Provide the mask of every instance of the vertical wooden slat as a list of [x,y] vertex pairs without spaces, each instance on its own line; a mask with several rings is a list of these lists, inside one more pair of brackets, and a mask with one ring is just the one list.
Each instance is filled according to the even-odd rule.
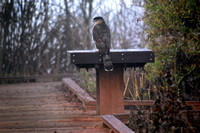
[[96,111],[97,115],[100,115],[100,94],[99,81],[99,71],[100,70],[96,69]]

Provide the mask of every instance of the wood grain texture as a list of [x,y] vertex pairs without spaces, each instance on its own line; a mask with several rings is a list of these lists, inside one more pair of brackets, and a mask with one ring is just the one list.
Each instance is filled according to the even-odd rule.
[[77,133],[81,132],[91,132],[89,133],[98,132],[108,132],[107,128],[103,128],[101,124],[101,120],[100,116],[97,116],[95,111],[90,111],[84,112],[82,109],[82,103],[77,100],[69,94],[67,90],[62,86],[62,82],[48,82],[44,83],[32,83],[20,84],[4,85],[0,85],[0,133],[66,133],[73,132]]
[[127,127],[127,126],[114,116],[112,115],[103,115],[102,117],[103,123],[109,127],[110,129],[116,133],[134,133],[134,131],[133,131]]
[[96,108],[96,100],[93,98],[83,89],[75,82],[72,79],[68,78],[64,78],[62,81],[65,87],[67,87],[69,90],[71,92],[81,101],[84,107],[85,112],[86,111],[91,110],[95,110]]
[[88,93],[78,85],[72,80],[69,78],[65,78],[64,77],[63,82],[76,96],[83,102],[95,101],[94,100],[92,97],[90,97]]
[[124,103],[123,90],[124,86],[123,79],[123,68],[119,66],[120,67],[115,67],[113,71],[111,72],[106,72],[103,67],[102,65],[101,65],[98,71],[99,75],[99,79],[100,80],[95,82],[99,82],[99,90],[97,94],[98,99],[97,100],[99,99],[99,104],[100,115],[110,114],[119,113],[124,113]]
[[[110,53],[110,54],[112,58],[112,62],[114,66],[117,64],[123,65],[125,67],[142,67],[147,63],[153,63],[154,61],[154,54],[152,50],[146,49],[118,49],[112,50],[111,48]],[[94,50],[71,50],[73,51],[68,51],[68,53],[70,56],[70,63],[75,65],[80,68],[95,68],[96,64],[102,64],[102,57],[100,56],[98,51]]]

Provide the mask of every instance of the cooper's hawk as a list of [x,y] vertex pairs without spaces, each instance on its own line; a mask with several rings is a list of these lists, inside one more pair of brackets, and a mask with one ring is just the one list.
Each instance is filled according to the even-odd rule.
[[93,38],[96,44],[96,46],[99,51],[99,53],[102,57],[105,71],[112,71],[113,69],[113,67],[110,54],[111,39],[110,30],[108,26],[106,24],[103,18],[101,17],[95,17],[93,20],[94,24],[93,33]]

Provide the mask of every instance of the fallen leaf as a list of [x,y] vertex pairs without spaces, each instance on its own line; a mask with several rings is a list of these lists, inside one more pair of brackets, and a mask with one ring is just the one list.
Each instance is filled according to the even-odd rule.
[[40,100],[40,103],[46,102],[44,100]]

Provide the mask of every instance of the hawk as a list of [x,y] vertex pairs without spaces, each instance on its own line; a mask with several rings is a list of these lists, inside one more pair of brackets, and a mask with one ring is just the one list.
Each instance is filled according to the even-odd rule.
[[93,33],[93,40],[95,41],[97,49],[99,50],[99,53],[102,57],[105,71],[111,71],[113,70],[113,66],[112,64],[110,52],[111,42],[111,36],[109,27],[107,26],[103,18],[101,17],[95,17],[93,20],[94,24]]

